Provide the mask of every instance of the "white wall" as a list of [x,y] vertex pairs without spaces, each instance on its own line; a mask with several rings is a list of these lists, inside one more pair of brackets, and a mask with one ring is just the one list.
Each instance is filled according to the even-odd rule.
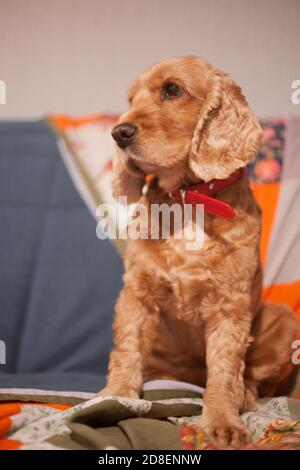
[[293,105],[291,101],[291,82],[300,78],[300,0],[0,0],[0,79],[7,83],[7,105],[0,105],[0,117],[36,117],[51,112],[65,112],[77,115],[102,111],[119,112],[125,108],[125,89],[136,74],[151,63],[170,56],[189,54],[201,54],[215,65],[229,72],[243,88],[254,110],[262,117],[300,113],[300,105]]

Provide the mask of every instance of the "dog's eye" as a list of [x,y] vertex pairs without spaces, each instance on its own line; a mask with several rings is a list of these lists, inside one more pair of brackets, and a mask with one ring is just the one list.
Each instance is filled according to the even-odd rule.
[[165,100],[169,100],[177,98],[182,95],[182,90],[177,84],[168,82],[170,83],[168,83],[164,84],[162,94],[162,99]]

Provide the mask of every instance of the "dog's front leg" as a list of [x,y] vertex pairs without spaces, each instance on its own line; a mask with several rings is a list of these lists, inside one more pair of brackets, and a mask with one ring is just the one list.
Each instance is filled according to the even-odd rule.
[[204,398],[204,407],[201,419],[201,425],[210,436],[216,439],[221,446],[225,446],[231,443],[235,444],[246,443],[249,439],[249,435],[241,420],[239,413],[244,402],[245,388],[243,375],[245,366],[244,359],[249,341],[249,333],[251,321],[251,315],[243,301],[242,296],[238,300],[235,305],[229,302],[216,310],[216,306],[212,307],[205,323],[206,349],[206,358],[208,378]]
[[[151,323],[155,322],[156,314],[154,307],[150,309],[136,297],[134,289],[125,285],[119,296],[116,307],[116,314],[114,322],[114,350],[111,352],[109,362],[109,372],[107,378],[107,386],[97,394],[101,396],[112,395],[134,398],[138,398],[141,392],[143,384],[143,357],[151,339],[151,333],[154,328]],[[147,329],[150,331],[147,337],[144,333]]]

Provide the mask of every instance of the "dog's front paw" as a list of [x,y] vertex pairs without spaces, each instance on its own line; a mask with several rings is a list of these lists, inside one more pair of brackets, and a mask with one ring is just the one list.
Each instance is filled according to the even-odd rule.
[[139,393],[135,390],[127,386],[120,386],[118,387],[110,386],[109,385],[107,386],[97,393],[97,396],[109,396],[113,395],[114,396],[130,398],[135,399],[139,399]]
[[218,446],[222,447],[226,447],[230,445],[238,446],[248,444],[251,440],[250,433],[248,432],[239,416],[234,414],[227,414],[220,410],[212,411],[207,410],[202,416],[200,421],[200,425],[207,435],[207,436],[215,441]]

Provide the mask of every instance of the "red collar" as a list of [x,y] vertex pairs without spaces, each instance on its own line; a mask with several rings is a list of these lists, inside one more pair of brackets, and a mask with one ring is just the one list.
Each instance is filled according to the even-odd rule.
[[240,169],[232,173],[228,178],[222,179],[213,179],[208,182],[190,186],[190,187],[183,189],[176,189],[170,193],[177,203],[191,204],[195,206],[198,204],[203,204],[205,212],[210,214],[228,219],[232,219],[235,215],[235,210],[227,203],[212,197],[228,188],[246,173],[246,169]]

